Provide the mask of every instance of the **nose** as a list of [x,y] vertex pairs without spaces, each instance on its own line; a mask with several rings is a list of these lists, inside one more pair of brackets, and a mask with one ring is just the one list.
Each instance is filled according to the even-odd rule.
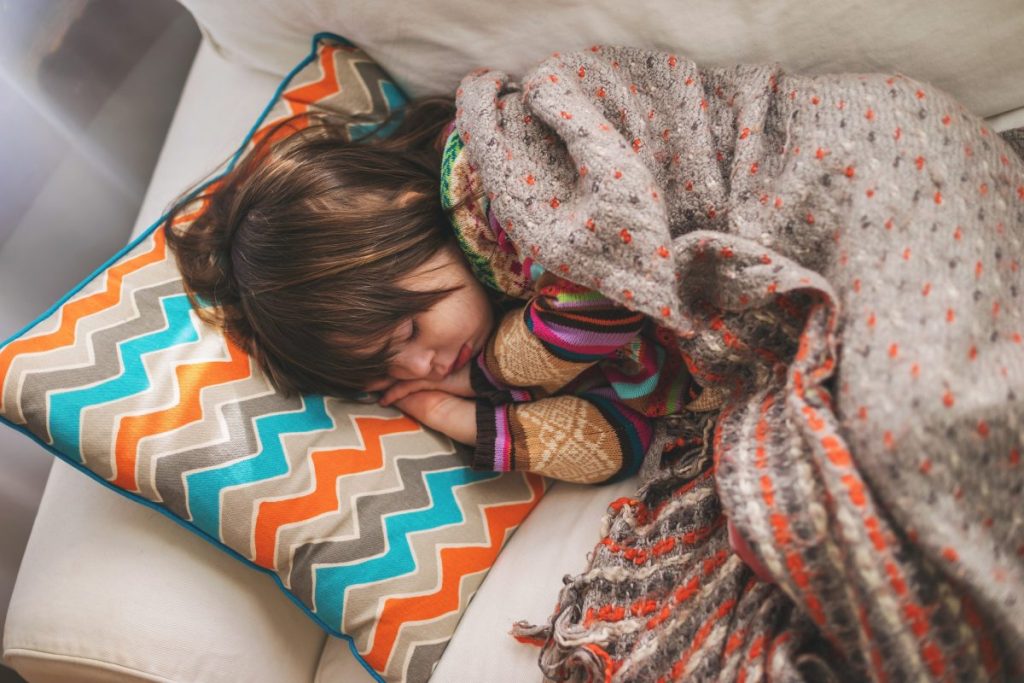
[[[394,361],[395,374],[398,379],[424,379],[429,377],[433,370],[433,363],[434,355],[433,351],[423,348],[410,348],[402,352]],[[398,372],[405,376],[398,378]]]

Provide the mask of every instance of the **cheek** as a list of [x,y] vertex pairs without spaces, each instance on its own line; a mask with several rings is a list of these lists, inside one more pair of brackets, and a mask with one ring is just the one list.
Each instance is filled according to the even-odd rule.
[[475,307],[475,312],[481,322],[480,327],[489,330],[493,328],[495,323],[495,316],[493,308],[489,298],[481,285],[479,286],[478,297]]
[[383,378],[369,383],[364,390],[374,392],[384,391],[385,390],[395,383],[396,380],[392,378]]

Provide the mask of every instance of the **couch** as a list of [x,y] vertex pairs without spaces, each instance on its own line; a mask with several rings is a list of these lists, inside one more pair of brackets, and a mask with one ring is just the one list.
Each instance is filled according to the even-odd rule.
[[[1015,0],[927,3],[899,0],[807,5],[799,0],[701,0],[683,5],[666,0],[558,4],[543,0],[488,4],[462,0],[327,3],[322,0],[293,3],[229,0],[182,0],[200,24],[203,38],[133,232],[133,238],[152,223],[181,191],[210,172],[234,150],[285,74],[307,51],[311,34],[328,29],[366,48],[411,95],[452,92],[463,72],[482,64],[517,73],[553,50],[580,48],[596,42],[650,45],[675,49],[706,65],[775,60],[797,71],[898,71],[948,90],[999,131],[1024,126],[1024,16]],[[244,681],[251,682],[370,681],[343,641],[328,637],[286,598],[268,576],[255,572],[160,515],[97,485],[59,461],[50,475],[12,597],[3,639],[3,661],[31,683],[78,681]],[[468,608],[432,677],[439,681],[540,681],[536,650],[505,635],[515,619],[544,620],[555,602],[562,575],[579,572],[598,537],[600,518],[610,500],[631,493],[636,481],[601,487],[556,484],[509,542]]]

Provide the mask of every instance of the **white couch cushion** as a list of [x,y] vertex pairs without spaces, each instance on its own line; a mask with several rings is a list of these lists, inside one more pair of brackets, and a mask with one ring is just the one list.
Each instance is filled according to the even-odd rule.
[[325,636],[276,586],[270,577],[254,571],[153,510],[137,504],[96,484],[60,461],[53,466],[13,595],[4,635],[5,663],[34,683],[78,681],[240,681],[274,683],[312,680]]
[[304,54],[310,36],[319,31],[334,31],[366,49],[410,94],[451,93],[464,73],[475,66],[489,66],[517,74],[552,51],[578,49],[596,42],[630,44],[676,50],[705,66],[775,61],[792,70],[816,73],[843,71],[899,71],[950,92],[975,113],[988,117],[1024,106],[1024,17],[1019,0],[932,3],[908,0],[808,4],[805,0],[698,0],[682,3],[671,0],[595,0],[585,3],[559,3],[548,0],[518,0],[514,2],[478,2],[474,0],[407,0],[395,2],[308,0],[298,12],[294,4],[267,0],[181,0],[196,16],[207,37],[230,58],[281,75]]

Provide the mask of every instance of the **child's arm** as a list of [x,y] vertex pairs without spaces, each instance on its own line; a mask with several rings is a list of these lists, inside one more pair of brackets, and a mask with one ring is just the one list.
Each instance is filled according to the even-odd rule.
[[621,348],[636,340],[645,322],[643,315],[618,306],[598,293],[545,273],[538,287],[538,293],[525,307],[506,314],[479,357],[467,366],[473,392],[481,398],[474,402],[411,385],[393,388],[384,398],[423,423],[460,442],[475,446],[473,464],[475,468],[501,471],[524,470],[578,483],[597,483],[634,474],[653,438],[650,420],[630,406],[601,376],[598,388],[581,386],[590,381],[581,375],[602,360],[614,358]]
[[524,308],[511,311],[503,318],[471,372],[472,385],[477,394],[490,398],[493,403],[533,400],[554,394],[601,360],[611,357],[620,349],[637,338],[645,322],[643,315],[620,306],[598,293],[545,273],[538,284],[539,294],[531,299]]
[[641,415],[597,390],[579,396],[571,395],[555,396],[528,402],[492,405],[484,401],[467,400],[439,390],[426,390],[412,393],[394,402],[397,407],[423,424],[474,448],[473,468],[500,471],[530,471],[558,479],[580,483],[599,483],[632,475],[639,467],[654,435],[650,423]]
[[634,474],[639,468],[653,438],[653,422],[618,400],[611,389],[597,389],[578,395],[558,395],[527,402],[490,405],[480,400],[475,404],[476,438],[472,464],[474,468],[501,471],[530,471],[561,480],[591,484],[617,480]]

